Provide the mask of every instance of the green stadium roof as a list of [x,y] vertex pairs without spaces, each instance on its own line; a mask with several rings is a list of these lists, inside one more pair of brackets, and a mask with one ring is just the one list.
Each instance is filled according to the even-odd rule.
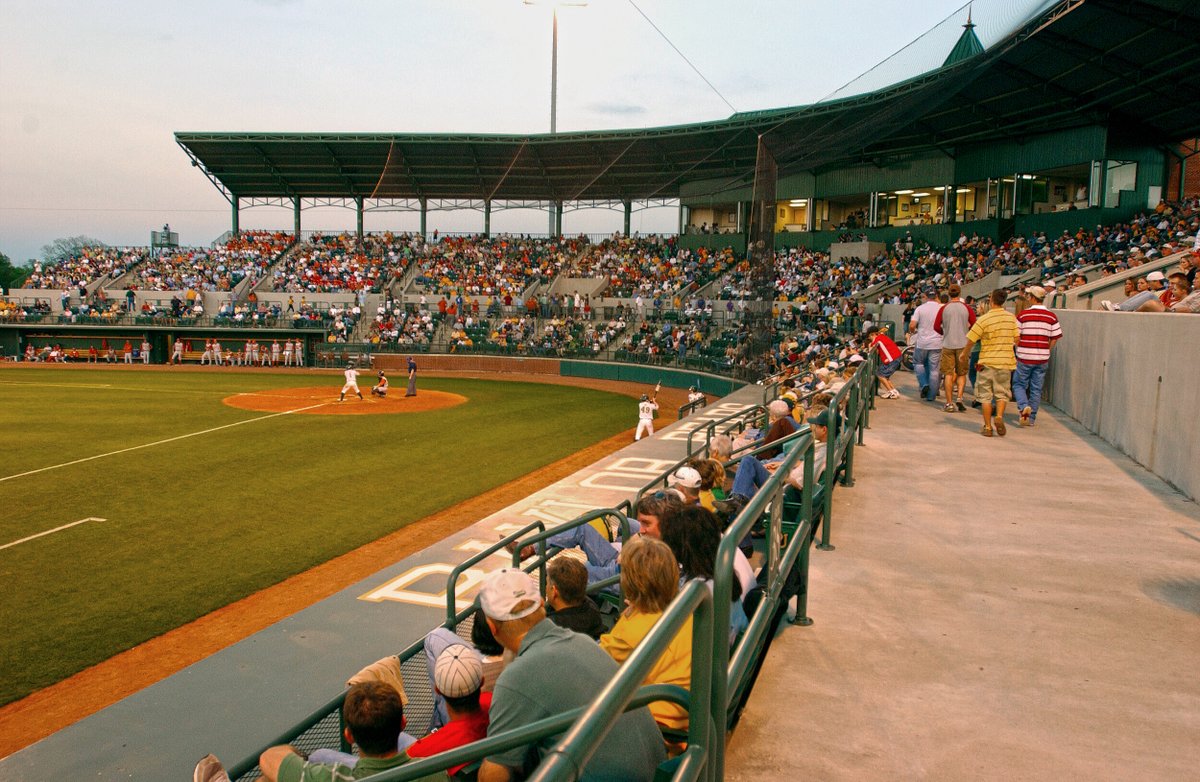
[[969,13],[967,22],[964,26],[964,31],[943,63],[943,68],[971,58],[979,54],[984,53],[985,49],[974,31],[975,27]]
[[[684,182],[728,178],[731,187],[752,181],[758,139],[761,135],[778,162],[780,175],[866,162],[884,165],[900,156],[937,151],[952,155],[958,145],[1025,139],[1042,132],[1086,125],[1105,125],[1139,143],[1168,143],[1200,135],[1200,4],[1194,0],[1062,0],[987,50],[959,60],[952,52],[945,66],[874,92],[809,105],[735,114],[725,120],[655,128],[542,134],[286,133],[176,132],[176,141],[227,197],[251,198],[468,200],[475,201],[618,201],[677,197]],[[969,27],[958,44],[972,51],[980,43]]]

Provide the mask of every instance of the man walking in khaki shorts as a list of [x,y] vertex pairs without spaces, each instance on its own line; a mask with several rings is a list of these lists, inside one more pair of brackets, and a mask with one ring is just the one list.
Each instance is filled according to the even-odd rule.
[[978,361],[978,372],[974,391],[976,399],[981,403],[983,419],[982,436],[993,436],[993,428],[1001,437],[1007,433],[1003,416],[1006,403],[1011,397],[1011,374],[1016,368],[1015,347],[1019,339],[1019,326],[1015,316],[1003,307],[1007,298],[1006,290],[998,289],[992,292],[990,299],[990,309],[978,319],[968,332],[966,349],[968,353],[975,342],[979,342],[981,348]]
[[967,341],[968,330],[976,323],[975,311],[961,299],[961,287],[957,284],[951,284],[947,290],[951,300],[941,307],[934,320],[934,330],[943,336],[939,370],[943,379],[946,398],[945,412],[966,411],[962,400],[969,369],[970,346]]

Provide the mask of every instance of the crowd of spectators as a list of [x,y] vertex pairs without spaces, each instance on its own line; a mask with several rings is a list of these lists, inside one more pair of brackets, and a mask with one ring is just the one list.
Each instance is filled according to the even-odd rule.
[[271,290],[296,293],[330,293],[378,291],[395,276],[402,275],[412,259],[421,253],[425,243],[422,237],[414,234],[385,232],[380,234],[365,234],[361,240],[353,233],[315,234],[306,241],[297,244],[272,273]]
[[732,248],[711,249],[702,247],[693,250],[679,249],[677,238],[652,235],[645,237],[617,235],[582,249],[569,271],[572,276],[605,278],[610,282],[605,294],[612,297],[642,296],[646,298],[665,297],[669,299],[682,292],[686,296],[738,261]]
[[366,341],[374,345],[396,344],[421,346],[430,344],[438,321],[428,310],[404,309],[389,296],[378,306],[374,318],[369,327]]
[[75,253],[49,264],[34,260],[33,270],[22,287],[29,289],[81,289],[103,276],[113,281],[122,276],[131,268],[143,262],[149,255],[148,247],[114,248],[98,246],[86,246]]
[[507,234],[489,238],[478,235],[468,236],[443,236],[425,245],[415,280],[418,289],[427,294],[450,297],[473,296],[506,297],[519,300],[525,290],[534,282],[549,283],[587,242],[586,237],[528,238]]
[[291,234],[266,231],[245,231],[216,248],[180,248],[149,257],[137,267],[133,281],[128,287],[132,290],[163,291],[230,291],[247,277],[254,281],[260,279],[291,242]]

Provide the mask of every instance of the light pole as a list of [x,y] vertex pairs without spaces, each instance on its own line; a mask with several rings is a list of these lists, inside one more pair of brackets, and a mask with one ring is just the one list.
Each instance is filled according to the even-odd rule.
[[[558,27],[557,16],[557,8],[561,6],[566,7],[585,7],[588,2],[574,2],[566,0],[552,3],[552,53],[551,76],[550,113],[550,134],[556,134],[557,96]],[[556,232],[556,216],[557,204],[552,202],[549,212],[549,234],[553,236]],[[531,6],[538,4],[537,0],[523,0],[523,4]]]

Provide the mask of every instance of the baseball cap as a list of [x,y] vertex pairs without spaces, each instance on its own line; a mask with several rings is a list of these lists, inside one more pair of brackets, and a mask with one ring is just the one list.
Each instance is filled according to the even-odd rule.
[[452,644],[444,649],[439,655],[434,666],[434,683],[437,689],[442,695],[452,698],[464,697],[476,691],[481,687],[483,675],[482,661],[477,651],[461,644]]
[[1147,276],[1147,281],[1165,281],[1165,275],[1160,271],[1151,271]]
[[853,365],[858,364],[865,362],[865,358],[861,355],[857,353],[853,353],[847,360],[848,363]]
[[[486,616],[496,621],[509,621],[522,618],[534,612],[542,603],[537,583],[527,574],[518,569],[502,568],[488,575],[480,592],[480,604]],[[523,601],[533,601],[533,605],[518,612],[513,611],[514,606]]]
[[825,408],[818,413],[806,419],[809,424],[827,427],[831,426],[831,416],[828,408]]
[[672,485],[676,485],[691,489],[697,489],[701,486],[702,480],[698,471],[690,467],[685,466],[678,469],[674,474],[672,480]]
[[1046,295],[1046,291],[1043,287],[1034,285],[1027,288],[1025,292],[1037,299],[1044,299]]

